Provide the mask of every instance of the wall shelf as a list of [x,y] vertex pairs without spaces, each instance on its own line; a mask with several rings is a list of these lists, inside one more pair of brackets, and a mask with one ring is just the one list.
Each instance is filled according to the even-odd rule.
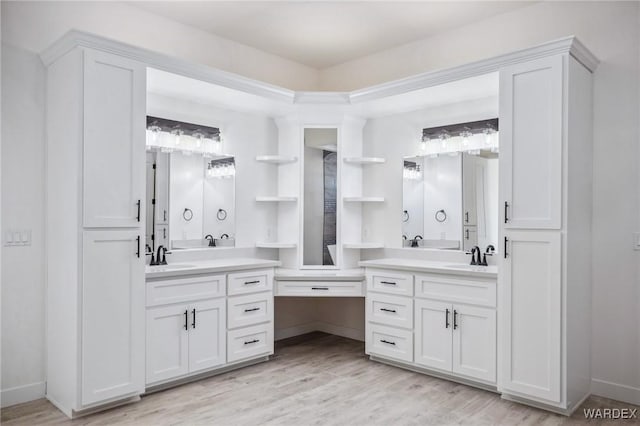
[[298,198],[297,196],[257,196],[256,199],[257,202],[297,202]]
[[360,164],[364,165],[369,164],[381,164],[386,162],[386,158],[376,157],[348,157],[344,158],[344,163],[356,164]]
[[298,161],[298,157],[293,156],[271,155],[256,156],[256,161],[261,162],[273,164],[289,164],[294,163]]
[[371,197],[373,196],[364,197],[358,196],[360,197],[343,197],[343,201],[346,202],[384,202],[386,198],[382,197]]
[[344,249],[379,249],[384,248],[384,244],[382,243],[370,242],[361,242],[359,243],[344,243],[343,246]]
[[259,242],[255,244],[257,248],[268,248],[275,249],[273,248],[282,249],[296,248],[298,244],[294,243],[270,242]]

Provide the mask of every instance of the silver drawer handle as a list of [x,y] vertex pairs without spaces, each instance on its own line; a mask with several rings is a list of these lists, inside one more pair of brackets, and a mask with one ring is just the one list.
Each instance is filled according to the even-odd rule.
[[396,313],[396,310],[384,308],[380,308],[381,312],[382,311],[393,313]]
[[385,281],[381,281],[381,284],[394,285],[396,285],[396,282]]
[[396,344],[397,343],[389,341],[382,339],[381,338],[380,342],[391,345],[395,346]]
[[260,341],[259,339],[252,339],[254,340],[246,341],[245,340],[244,345],[246,345],[256,343]]
[[260,309],[259,307],[254,307],[256,308],[244,309],[244,312],[249,312],[261,310]]
[[313,287],[310,289],[315,290],[329,290],[329,288],[327,287]]
[[245,281],[244,283],[245,285],[256,284],[260,283],[260,281],[259,280],[256,280],[252,281]]

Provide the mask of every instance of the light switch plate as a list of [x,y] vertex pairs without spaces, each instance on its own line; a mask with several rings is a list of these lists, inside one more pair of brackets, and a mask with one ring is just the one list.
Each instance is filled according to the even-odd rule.
[[4,246],[10,247],[21,246],[27,246],[31,245],[31,229],[21,230],[8,230],[4,231]]

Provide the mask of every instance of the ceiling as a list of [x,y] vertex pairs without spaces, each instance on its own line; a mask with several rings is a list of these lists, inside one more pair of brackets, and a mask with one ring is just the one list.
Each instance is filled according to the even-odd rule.
[[299,1],[136,1],[131,4],[148,11],[205,31],[318,69],[322,69],[439,33],[518,8],[530,5],[530,1],[426,1],[422,2],[378,1],[373,2],[351,1]]

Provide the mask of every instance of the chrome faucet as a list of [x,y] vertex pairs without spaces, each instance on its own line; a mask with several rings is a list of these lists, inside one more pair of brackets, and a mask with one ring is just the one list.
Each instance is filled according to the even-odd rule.
[[211,234],[207,234],[204,238],[208,240],[209,240],[208,246],[210,247],[214,247],[215,246],[215,242],[214,238]]

